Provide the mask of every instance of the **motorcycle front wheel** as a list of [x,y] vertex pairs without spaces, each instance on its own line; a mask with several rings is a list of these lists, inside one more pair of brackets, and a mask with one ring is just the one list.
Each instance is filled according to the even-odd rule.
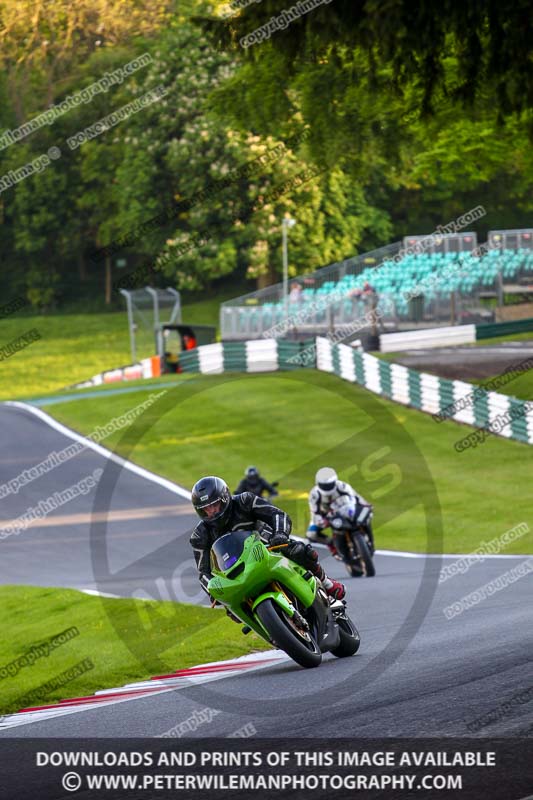
[[259,604],[256,608],[256,613],[277,647],[284,651],[299,665],[306,668],[312,668],[320,665],[322,658],[322,653],[310,633],[297,628],[290,616],[285,613],[272,599],[268,598]]
[[374,577],[376,573],[375,567],[366,538],[362,533],[352,533],[354,548],[359,556],[364,575],[367,577]]
[[337,648],[331,651],[333,655],[339,658],[347,657],[353,655],[358,651],[360,644],[360,636],[355,626],[351,620],[346,614],[335,619],[339,628],[340,636],[340,643]]

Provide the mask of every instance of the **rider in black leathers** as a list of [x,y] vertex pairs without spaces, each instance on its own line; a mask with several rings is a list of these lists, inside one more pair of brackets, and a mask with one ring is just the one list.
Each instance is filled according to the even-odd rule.
[[191,501],[201,520],[196,526],[190,539],[199,573],[200,582],[205,591],[211,576],[210,550],[214,541],[226,533],[236,529],[244,530],[254,528],[269,546],[275,546],[289,558],[305,568],[321,580],[328,595],[341,600],[345,595],[345,588],[343,584],[328,577],[319,562],[316,550],[309,544],[302,541],[296,541],[289,538],[292,525],[288,515],[265,499],[248,492],[232,496],[226,483],[220,477],[209,476],[199,479],[193,488]]
[[236,494],[240,494],[244,492],[251,492],[256,495],[262,497],[264,491],[268,492],[270,498],[279,495],[275,488],[277,484],[271,484],[262,477],[255,466],[249,466],[245,472],[245,476],[240,482],[234,493]]

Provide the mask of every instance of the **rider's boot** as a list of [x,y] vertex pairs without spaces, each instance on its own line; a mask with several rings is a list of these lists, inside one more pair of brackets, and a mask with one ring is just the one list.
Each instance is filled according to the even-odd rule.
[[345,588],[343,584],[328,577],[318,559],[318,553],[310,545],[292,541],[291,546],[292,553],[287,553],[288,556],[307,569],[321,581],[327,594],[336,599],[343,599],[345,595]]
[[336,600],[341,600],[345,598],[346,592],[345,586],[340,582],[327,577],[322,581],[327,594]]
[[346,591],[344,584],[328,577],[321,565],[319,566],[320,571],[315,573],[322,583],[328,595],[329,596],[337,600],[341,600],[345,597]]

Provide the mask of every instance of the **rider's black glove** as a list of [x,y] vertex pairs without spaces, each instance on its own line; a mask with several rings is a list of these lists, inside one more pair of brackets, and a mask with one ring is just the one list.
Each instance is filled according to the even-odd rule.
[[286,534],[280,533],[274,533],[269,539],[268,543],[270,547],[275,547],[280,549],[284,546],[289,544],[289,539]]

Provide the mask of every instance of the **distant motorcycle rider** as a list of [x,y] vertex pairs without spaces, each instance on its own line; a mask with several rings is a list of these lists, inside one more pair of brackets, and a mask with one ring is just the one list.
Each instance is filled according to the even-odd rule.
[[372,519],[373,513],[372,506],[347,483],[338,479],[336,471],[329,467],[323,467],[317,471],[315,478],[316,482],[309,495],[309,505],[311,518],[307,533],[308,540],[314,543],[322,542],[327,545],[333,555],[338,555],[336,545],[323,530],[329,526],[337,511],[342,508],[351,501],[355,503],[354,521],[367,533],[370,543],[371,554],[374,554],[374,540],[372,528]]
[[277,483],[271,484],[264,479],[260,474],[258,470],[255,466],[248,466],[245,472],[245,476],[240,482],[234,494],[240,494],[244,492],[251,492],[256,495],[262,497],[264,491],[268,492],[270,498],[279,495],[276,489]]
[[230,531],[252,529],[257,530],[267,545],[272,546],[321,580],[328,595],[336,599],[343,599],[345,595],[345,588],[343,584],[328,577],[319,562],[317,552],[310,544],[303,541],[295,541],[289,538],[292,524],[288,515],[265,499],[248,492],[232,496],[224,480],[215,476],[206,476],[197,481],[193,487],[191,501],[201,521],[196,525],[190,539],[199,573],[199,579],[203,589],[207,592],[207,585],[212,575],[211,570],[210,551],[214,541]]

